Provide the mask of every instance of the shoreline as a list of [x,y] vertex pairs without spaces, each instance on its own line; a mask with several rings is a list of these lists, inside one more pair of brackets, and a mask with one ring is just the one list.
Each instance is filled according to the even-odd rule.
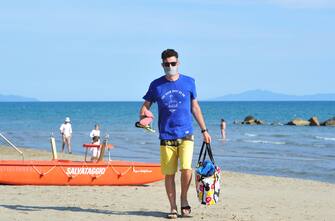
[[[45,149],[40,148],[28,147],[18,147],[25,155],[25,160],[51,160],[52,158],[51,150],[49,151]],[[335,185],[335,183],[327,181],[312,179],[296,177],[270,175],[242,172],[230,170],[225,170],[223,171],[229,173],[244,174],[256,176],[269,177],[281,178],[286,179],[294,179],[304,181],[311,181]],[[12,160],[21,160],[21,156],[12,148],[7,146],[4,146],[0,144],[0,160],[5,160],[9,159]],[[57,152],[58,156],[59,159],[72,160],[83,160],[84,158],[84,153],[80,154],[75,152],[73,154],[69,154]],[[4,158],[5,155],[8,158]],[[127,159],[122,159],[125,160]]]
[[[3,220],[26,220],[43,221],[47,215],[48,220],[90,220],[155,220],[164,220],[169,208],[163,181],[141,186],[60,186],[16,186],[0,185],[1,197],[0,212]],[[219,203],[213,206],[206,207],[198,202],[195,191],[194,178],[192,181],[189,193],[189,201],[192,208],[193,218],[187,220],[224,220],[233,221],[286,220],[327,220],[331,221],[335,216],[335,211],[330,208],[335,208],[335,185],[317,181],[269,176],[264,176],[223,171],[223,181]],[[25,159],[51,159],[51,152],[28,148],[24,148]],[[0,159],[19,159],[20,155],[10,148],[0,146]],[[65,154],[65,158],[76,160],[83,159],[83,156]],[[176,180],[178,187],[180,183],[178,174]],[[181,191],[177,189],[177,195]]]

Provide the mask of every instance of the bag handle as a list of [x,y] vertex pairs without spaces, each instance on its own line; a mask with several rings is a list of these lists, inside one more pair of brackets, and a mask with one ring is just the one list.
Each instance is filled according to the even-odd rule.
[[[198,164],[199,166],[201,162],[205,162],[204,161],[206,157],[208,151],[208,155],[210,159],[213,163],[215,166],[215,161],[213,155],[210,143],[203,142],[200,152],[198,159]],[[202,161],[201,161],[201,157],[202,157]],[[203,153],[204,151],[204,155]],[[203,158],[202,156],[203,155]]]
[[208,154],[209,157],[211,161],[212,161],[214,165],[216,165],[215,162],[213,155],[213,154],[210,143],[206,143],[206,147]]
[[[198,160],[198,165],[200,165],[201,161],[200,160],[203,153],[204,148],[205,146],[205,142],[203,142],[199,155]],[[208,148],[206,148],[204,156],[205,157],[207,149]],[[203,163],[204,159],[204,157],[202,161]]]

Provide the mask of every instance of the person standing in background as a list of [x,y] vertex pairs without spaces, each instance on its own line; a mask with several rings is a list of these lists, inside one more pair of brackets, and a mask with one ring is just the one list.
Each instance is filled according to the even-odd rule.
[[[90,136],[92,140],[92,144],[100,145],[100,128],[99,124],[96,124],[94,129],[91,131]],[[90,149],[92,150],[92,156],[91,160],[95,160],[99,158],[100,152],[100,148],[94,147]]]
[[62,136],[62,152],[64,152],[65,144],[67,147],[69,155],[70,154],[72,154],[71,145],[72,129],[71,122],[69,117],[66,117],[64,122],[61,126],[60,128],[60,132]]
[[226,140],[226,122],[222,117],[220,127],[221,128],[221,132],[222,140]]

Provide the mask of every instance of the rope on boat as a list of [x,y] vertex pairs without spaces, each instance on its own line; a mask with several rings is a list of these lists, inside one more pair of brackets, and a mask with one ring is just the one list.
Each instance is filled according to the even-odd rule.
[[111,167],[111,168],[118,176],[119,177],[126,175],[132,168],[133,170],[133,166],[129,167],[125,172],[121,173],[118,171],[112,166]]
[[[106,175],[105,174],[95,175],[91,175],[91,174],[89,175],[93,178],[91,179],[96,179],[102,176],[102,175]],[[108,160],[107,166],[103,168],[106,170],[106,172],[109,166],[110,166],[110,162]],[[85,163],[86,165],[86,162]]]
[[[66,176],[70,179],[72,179],[80,175],[80,174],[75,175],[66,173],[66,172],[63,167],[64,166],[60,165],[59,161],[58,163],[59,167],[60,167]],[[84,160],[84,165],[79,168],[84,168],[86,165],[86,168],[88,168],[86,163]]]
[[[73,178],[76,177],[76,176],[73,176],[72,174],[68,175],[61,165],[58,166],[61,168],[65,175],[70,179],[71,179]],[[78,175],[77,176],[78,176]]]
[[56,166],[54,166],[48,170],[48,171],[44,173],[39,171],[33,164],[32,167],[40,176],[48,175],[46,174],[50,173]]

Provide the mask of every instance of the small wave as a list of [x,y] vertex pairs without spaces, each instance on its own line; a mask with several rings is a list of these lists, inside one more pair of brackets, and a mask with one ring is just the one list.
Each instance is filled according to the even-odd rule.
[[[316,143],[318,144],[311,144],[312,147],[319,148],[325,148],[329,145],[324,144],[320,144]],[[308,145],[307,144],[307,146],[308,146]]]
[[335,138],[329,137],[327,137],[315,136],[316,139],[328,141],[335,141]]
[[156,143],[155,142],[145,141],[137,141],[139,142],[134,142],[135,144],[139,143],[137,144],[146,145],[155,145]]
[[223,141],[226,142],[231,140],[227,138],[223,139],[221,138],[216,139],[219,141]]
[[246,133],[243,135],[250,137],[255,137],[259,135],[256,134]]
[[274,134],[270,136],[274,137],[281,138],[289,137],[289,135],[285,134]]
[[286,143],[284,142],[274,141],[258,140],[244,140],[245,142],[254,143],[270,144],[281,145],[285,145]]

